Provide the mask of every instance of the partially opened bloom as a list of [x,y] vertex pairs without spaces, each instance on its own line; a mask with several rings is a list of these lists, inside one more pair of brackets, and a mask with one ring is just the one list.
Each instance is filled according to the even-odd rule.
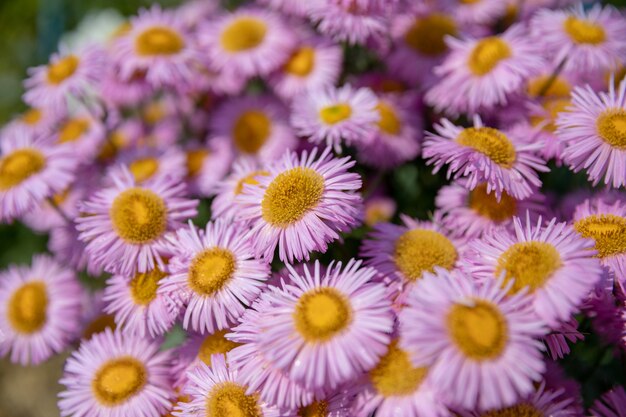
[[40,255],[34,257],[31,266],[11,266],[0,274],[0,333],[4,334],[4,339],[0,337],[0,356],[9,355],[11,362],[27,365],[35,365],[44,361],[56,353],[60,353],[72,341],[80,326],[81,300],[81,289],[75,273],[61,265],[48,256]]
[[131,276],[138,272],[148,272],[158,267],[163,269],[162,249],[158,246],[163,243],[166,232],[174,230],[185,220],[196,215],[197,200],[185,199],[185,185],[176,180],[164,179],[143,185],[137,185],[131,173],[124,168],[110,174],[112,185],[97,192],[80,205],[81,215],[76,218],[77,228],[80,232],[80,239],[86,243],[86,250],[94,264],[101,266],[108,272]]
[[[312,390],[333,389],[375,366],[379,359],[385,352],[393,325],[393,316],[390,300],[386,298],[384,284],[371,282],[375,275],[374,268],[361,267],[361,261],[350,260],[344,267],[341,263],[329,266],[325,274],[320,274],[320,265],[317,260],[314,268],[303,267],[304,274],[299,274],[289,265],[291,283],[278,291],[273,292],[268,306],[263,310],[262,331],[260,347],[268,358],[279,368],[287,371],[293,380]],[[359,350],[358,346],[368,346]]]
[[378,100],[375,94],[368,88],[363,87],[356,89],[347,84],[339,88],[331,87],[318,91],[311,91],[301,96],[294,102],[292,111],[291,122],[298,134],[307,138],[311,142],[317,144],[324,142],[329,146],[333,146],[337,150],[341,150],[341,144],[350,145],[355,142],[367,140],[373,124],[379,122],[380,115],[377,109]]
[[186,228],[182,228],[168,237],[168,251],[173,255],[168,264],[169,277],[165,279],[160,287],[159,292],[170,298],[172,302],[182,304],[184,309],[183,328],[203,333],[224,329],[235,323],[245,310],[259,295],[265,282],[269,277],[269,267],[263,259],[255,258],[251,244],[246,232],[240,225],[219,220],[214,223],[207,223],[205,230],[199,230],[191,224]]
[[64,375],[59,382],[66,387],[59,395],[59,408],[63,417],[118,417],[132,415],[148,417],[160,417],[169,407],[172,394],[168,370],[171,355],[166,351],[160,351],[158,343],[140,337],[127,335],[107,329],[102,333],[94,334],[90,340],[83,342],[66,362]]
[[467,256],[467,268],[478,280],[498,282],[504,275],[504,283],[510,294],[529,292],[532,302],[533,308],[538,317],[552,328],[557,328],[560,321],[566,321],[575,313],[601,277],[600,263],[593,256],[593,241],[578,235],[574,229],[565,223],[557,223],[555,218],[543,227],[541,217],[535,223],[527,219],[524,223],[517,217],[514,221],[514,234],[501,230],[485,236],[481,239],[470,243],[471,250],[476,253]]
[[308,260],[312,251],[326,251],[328,243],[339,238],[339,233],[348,230],[358,222],[361,209],[361,196],[355,192],[362,186],[358,174],[347,171],[355,164],[349,157],[335,159],[328,147],[318,156],[317,147],[311,153],[303,152],[299,157],[294,153],[287,153],[276,163],[268,167],[269,175],[257,176],[258,185],[243,184],[243,191],[239,198],[241,209],[237,218],[251,222],[250,238],[254,243],[255,250],[269,260],[273,258],[277,245],[279,250],[279,258],[284,261]]
[[591,415],[595,417],[623,417],[626,413],[626,390],[622,387],[618,386],[602,395],[602,397],[594,402],[591,410]]
[[496,280],[486,281],[482,286],[465,273],[439,270],[436,276],[429,274],[412,288],[408,296],[407,305],[400,313],[400,348],[407,351],[414,366],[429,366],[429,377],[439,392],[445,393],[452,404],[469,409],[485,409],[514,405],[519,398],[534,392],[533,382],[539,380],[545,368],[541,353],[542,343],[535,338],[545,333],[542,325],[536,318],[525,295],[517,294],[507,297],[508,286],[503,289]]
[[542,185],[537,172],[545,172],[549,171],[543,160],[535,155],[535,151],[541,148],[541,143],[528,144],[505,132],[484,125],[478,116],[474,121],[474,127],[464,128],[456,126],[446,119],[442,119],[439,124],[434,125],[435,133],[427,133],[423,146],[423,157],[427,159],[427,163],[434,165],[433,173],[438,172],[444,165],[449,164],[447,176],[456,178],[467,177],[466,185],[470,191],[482,183],[487,183],[486,193],[493,193],[499,201],[504,192],[513,197],[521,200],[529,197],[534,193],[534,189]]

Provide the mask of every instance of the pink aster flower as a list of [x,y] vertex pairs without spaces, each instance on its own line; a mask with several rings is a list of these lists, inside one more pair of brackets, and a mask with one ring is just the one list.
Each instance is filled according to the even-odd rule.
[[230,169],[233,158],[233,152],[231,143],[225,138],[214,138],[205,145],[198,143],[192,143],[187,146],[186,151],[186,157],[187,179],[191,193],[205,197],[209,197],[218,193],[220,181],[222,181]]
[[[179,181],[183,179],[187,173],[186,154],[178,147],[174,145],[166,147],[153,147],[143,146],[134,148],[119,154],[109,171],[120,170],[122,166],[130,172],[134,178],[136,184],[146,184],[150,182],[155,182],[167,179]],[[113,174],[109,173],[109,177]]]
[[66,189],[73,180],[77,162],[68,149],[53,146],[46,141],[37,140],[22,130],[16,130],[9,136],[3,136],[0,141],[0,221],[4,222],[11,221],[33,210],[47,198]]
[[[385,297],[385,285],[372,282],[376,271],[372,268],[361,268],[361,261],[350,260],[344,267],[340,262],[329,266],[324,276],[320,272],[320,263],[316,261],[314,269],[304,268],[304,274],[298,274],[289,264],[291,283],[273,293],[269,305],[263,312],[260,348],[277,367],[289,372],[290,378],[312,390],[333,389],[355,378],[362,372],[373,368],[386,350],[393,324],[393,316],[390,300]],[[367,346],[367,349],[358,349],[357,346]]]
[[257,0],[258,3],[281,12],[287,15],[304,16],[310,5],[309,2],[304,2],[297,0]]
[[480,285],[471,277],[457,271],[451,272],[440,269],[436,275],[429,274],[414,286],[408,296],[407,307],[400,312],[400,347],[408,352],[414,366],[429,366],[429,375],[434,386],[449,396],[450,402],[461,407],[486,409],[513,405],[521,397],[531,394],[534,390],[533,382],[539,380],[545,368],[541,353],[543,345],[535,338],[544,334],[544,329],[533,313],[528,301],[523,294],[506,295],[511,283],[501,289],[501,282],[490,280]]
[[171,302],[184,305],[183,328],[203,333],[227,328],[236,322],[250,304],[257,298],[269,276],[269,266],[265,261],[254,257],[251,241],[244,230],[238,224],[230,224],[219,220],[214,223],[208,222],[205,230],[199,230],[191,224],[186,228],[182,228],[168,237],[168,249],[173,255],[168,265],[169,277],[164,280],[158,291],[170,298]]
[[361,196],[355,192],[361,187],[361,181],[358,175],[347,170],[355,164],[349,157],[334,159],[329,147],[319,155],[316,147],[311,153],[304,151],[299,157],[294,153],[288,152],[276,163],[268,167],[269,175],[257,177],[258,185],[243,184],[243,193],[237,198],[241,206],[238,219],[251,222],[250,238],[254,243],[256,252],[263,255],[268,260],[272,259],[277,245],[279,250],[279,258],[283,261],[308,260],[312,251],[326,251],[328,243],[339,238],[339,233],[347,231],[358,222],[361,210]]
[[86,166],[90,166],[97,155],[105,139],[106,131],[104,124],[85,110],[83,110],[61,121],[55,130],[52,139],[56,144],[67,148],[77,159],[80,165]]
[[379,223],[388,222],[392,219],[397,209],[397,205],[394,199],[382,196],[374,196],[364,201],[364,222],[367,226],[372,227]]
[[451,51],[441,65],[436,68],[435,72],[441,79],[429,89],[425,96],[425,101],[440,111],[455,115],[459,113],[473,113],[507,103],[508,97],[522,88],[526,80],[540,71],[545,64],[541,56],[540,45],[528,39],[527,33],[522,25],[514,25],[500,35],[487,37],[479,39],[469,38],[462,40],[447,38]]
[[82,215],[76,218],[77,228],[80,232],[80,239],[86,243],[86,250],[94,264],[101,266],[108,272],[134,277],[135,272],[148,272],[158,267],[162,270],[165,268],[160,247],[164,242],[165,232],[172,231],[181,226],[183,221],[196,215],[197,200],[185,199],[185,185],[177,181],[165,179],[141,186],[137,185],[131,173],[123,168],[118,172],[112,173],[110,178],[112,185],[97,192],[88,200],[82,203],[80,207]]
[[607,69],[622,61],[626,51],[626,26],[624,18],[617,10],[610,6],[603,6],[598,3],[586,11],[581,2],[569,10],[551,10],[546,8],[538,11],[531,20],[530,25],[531,35],[542,47],[546,55],[551,57],[554,63],[564,62],[564,69],[582,72],[589,72],[599,69]]
[[73,339],[79,328],[81,288],[74,272],[62,266],[51,258],[44,255],[37,255],[33,257],[31,266],[11,266],[0,274],[0,333],[4,334],[4,339],[0,338],[0,356],[5,356],[10,353],[10,361],[24,366],[38,364],[46,360],[54,354],[63,351]]
[[248,97],[234,98],[227,101],[211,115],[211,125],[213,133],[220,138],[227,138],[231,144],[234,154],[249,157],[255,158],[262,162],[273,162],[285,153],[285,151],[294,149],[297,145],[297,140],[288,122],[287,116],[288,112],[282,103],[271,97]]
[[130,415],[149,417],[161,417],[169,407],[172,395],[168,373],[170,354],[166,351],[160,351],[158,343],[134,336],[125,335],[108,329],[104,332],[96,334],[89,340],[82,343],[66,362],[64,375],[59,382],[66,387],[59,395],[59,406],[62,417],[118,417]]
[[130,80],[140,72],[147,82],[155,87],[184,85],[189,83],[194,75],[193,63],[202,58],[202,54],[195,44],[195,40],[188,34],[179,15],[170,11],[164,11],[158,6],[153,6],[150,10],[143,9],[139,11],[139,15],[131,19],[131,29],[116,41],[112,50],[112,57],[122,79]]
[[0,130],[0,134],[7,137],[16,134],[14,130],[23,130],[27,135],[35,137],[46,137],[50,135],[58,122],[59,115],[49,109],[33,107],[20,114]]
[[580,340],[584,340],[584,335],[578,331],[578,321],[572,317],[570,319],[562,323],[554,330],[549,333],[544,339],[548,352],[553,360],[561,359],[570,353],[571,349],[570,348],[569,343],[575,343]]
[[85,243],[78,238],[80,233],[73,222],[52,228],[49,233],[48,246],[48,250],[60,261],[66,265],[80,271],[86,270],[91,276],[99,276],[103,271],[101,265],[94,263],[87,253]]
[[509,293],[529,293],[535,314],[551,328],[557,328],[560,322],[569,320],[572,313],[576,311],[600,279],[602,271],[598,260],[593,257],[593,241],[584,238],[577,234],[574,228],[563,222],[558,224],[555,218],[542,227],[542,218],[537,219],[536,223],[527,218],[525,222],[515,217],[513,234],[502,230],[485,236],[480,240],[472,242],[466,258],[467,263],[466,268],[480,281],[498,281],[503,277]]
[[446,119],[442,119],[439,124],[434,125],[435,133],[427,133],[423,148],[423,157],[427,159],[427,164],[434,164],[433,173],[437,173],[445,164],[449,164],[446,176],[456,178],[467,177],[466,185],[471,191],[481,183],[487,183],[487,194],[494,192],[499,201],[504,191],[512,197],[520,200],[530,197],[541,184],[537,171],[542,172],[549,171],[542,159],[533,152],[541,148],[541,143],[528,144],[505,132],[484,125],[478,116],[474,120],[474,127],[464,128],[456,126]]
[[487,25],[495,23],[496,21],[504,16],[507,10],[507,1],[493,0],[465,1],[460,0],[453,2],[456,3],[453,7],[455,19],[465,24],[476,24]]
[[616,91],[611,83],[608,93],[602,92],[596,93],[588,86],[584,88],[576,87],[572,95],[572,105],[567,112],[560,113],[556,122],[558,129],[555,134],[566,144],[562,159],[576,172],[585,169],[589,180],[596,186],[603,178],[603,183],[618,188],[626,184],[626,130],[623,125],[626,121],[626,80],[623,80]]
[[601,398],[594,403],[591,410],[591,415],[594,417],[622,417],[626,415],[626,390],[622,387],[618,386],[604,394]]
[[343,141],[347,146],[355,142],[368,140],[372,129],[372,125],[380,121],[380,115],[376,108],[378,100],[375,94],[368,88],[360,88],[356,89],[348,84],[338,88],[331,87],[318,91],[311,91],[295,100],[292,111],[291,122],[299,135],[308,138],[310,142],[317,144],[324,141],[328,146],[332,146],[339,152]]

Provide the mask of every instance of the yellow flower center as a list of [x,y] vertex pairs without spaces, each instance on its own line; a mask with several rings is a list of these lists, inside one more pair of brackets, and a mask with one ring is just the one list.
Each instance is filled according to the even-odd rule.
[[379,86],[380,91],[387,93],[401,93],[406,91],[407,87],[403,83],[399,81],[394,79],[386,78],[381,81]]
[[551,244],[543,242],[532,241],[530,242],[521,242],[511,245],[505,252],[501,254],[497,262],[495,273],[495,277],[499,278],[504,271],[505,273],[505,283],[512,279],[515,280],[510,292],[515,293],[528,286],[532,292],[541,287],[549,280],[553,273],[561,267],[562,263],[559,253],[555,247]]
[[94,335],[103,332],[108,328],[114,331],[116,328],[116,324],[113,315],[107,314],[102,314],[90,322],[86,327],[83,332],[82,339],[89,340]]
[[508,44],[500,38],[496,37],[488,37],[478,41],[471,53],[468,62],[468,66],[471,72],[477,76],[483,76],[489,73],[503,60],[511,57],[511,50]]
[[469,147],[481,153],[489,158],[497,164],[505,168],[511,168],[516,160],[516,152],[512,143],[504,133],[496,129],[488,127],[473,128],[467,128],[461,131],[456,140],[458,144]]
[[558,75],[553,81],[550,81],[552,75],[542,75],[531,79],[528,83],[527,88],[528,95],[532,97],[537,97],[549,82],[550,84],[543,97],[558,97],[569,98],[571,90],[571,86],[568,81]]
[[626,149],[626,110],[622,109],[611,109],[602,113],[598,118],[596,124],[598,132],[602,139],[608,144],[617,149]]
[[295,51],[285,65],[284,71],[292,75],[303,77],[308,76],[314,68],[315,60],[315,50],[309,46],[305,46]]
[[424,229],[414,229],[406,232],[396,240],[393,257],[396,266],[408,281],[412,282],[421,278],[424,272],[433,272],[435,267],[440,267],[448,270],[452,269],[458,257],[456,249],[450,240],[437,231]]
[[460,0],[458,1],[462,4],[470,5],[472,4],[476,4],[483,0]]
[[345,103],[339,103],[332,105],[328,106],[321,109],[319,113],[321,119],[325,124],[333,125],[343,121],[349,118],[352,114],[352,109],[350,105]]
[[49,64],[47,70],[47,78],[49,83],[55,85],[61,84],[65,80],[70,77],[74,74],[78,67],[80,62],[78,57],[74,55],[69,55],[62,58],[57,61],[57,62]]
[[268,171],[260,170],[259,171],[255,171],[249,174],[245,177],[238,181],[234,191],[234,195],[239,195],[243,192],[244,184],[253,185],[259,185],[258,176],[266,176],[270,175]]
[[384,397],[403,396],[409,395],[417,391],[428,371],[427,367],[415,367],[411,364],[408,354],[398,346],[398,339],[392,341],[386,354],[380,360],[377,366],[371,370],[369,374],[372,384],[378,392]]
[[556,128],[555,122],[559,114],[566,111],[569,106],[571,105],[571,101],[569,99],[561,98],[551,98],[553,99],[548,99],[544,102],[543,106],[547,113],[548,113],[548,117],[532,116],[530,117],[530,121],[533,126],[536,126],[541,123],[548,122],[541,128],[545,131],[550,132],[554,132]]
[[159,162],[156,158],[150,157],[142,158],[132,161],[129,165],[129,170],[133,175],[137,183],[141,183],[151,178],[158,170],[159,166]]
[[107,362],[97,371],[92,382],[92,389],[95,397],[101,405],[110,407],[122,404],[141,391],[146,384],[148,375],[145,366],[141,362],[134,358],[130,357],[121,357]]
[[505,318],[496,306],[486,301],[475,300],[472,306],[458,304],[454,304],[447,317],[447,327],[452,341],[462,353],[473,360],[482,361],[496,358],[502,353],[508,340],[508,330]]
[[456,36],[458,31],[456,23],[448,15],[439,13],[434,13],[425,17],[416,19],[405,35],[404,39],[407,45],[422,55],[431,56],[438,56],[444,53],[448,50],[445,40],[445,36]]
[[205,296],[209,296],[213,295],[223,288],[232,279],[237,267],[237,262],[233,253],[229,250],[216,247],[204,251],[197,255],[192,261],[189,272],[189,285],[196,293]]
[[12,294],[7,307],[8,320],[14,330],[19,333],[30,334],[40,330],[46,322],[47,318],[48,297],[46,287],[44,283],[40,281],[33,281],[23,285]]
[[388,104],[383,102],[379,102],[376,107],[379,113],[380,117],[378,124],[379,129],[383,132],[389,135],[397,135],[400,133],[402,125],[400,120],[398,116],[393,107]]
[[207,417],[262,417],[263,413],[259,407],[256,394],[250,395],[246,395],[246,388],[233,382],[224,382],[214,386],[207,396]]
[[120,193],[113,202],[110,211],[113,227],[121,238],[126,241],[133,244],[144,244],[153,241],[159,237],[165,232],[167,225],[167,208],[163,199],[151,190],[138,188],[130,188]]
[[489,219],[497,223],[502,222],[511,218],[517,213],[517,201],[505,192],[502,193],[500,201],[498,202],[494,192],[487,194],[487,184],[481,184],[469,193],[469,207],[481,216]]
[[36,108],[32,108],[28,110],[21,116],[21,118],[22,122],[28,125],[35,125],[41,121],[43,114],[41,110]]
[[194,149],[196,150],[191,150],[186,153],[186,164],[187,168],[188,176],[192,178],[198,176],[203,166],[205,159],[209,154],[209,151],[205,149]]
[[46,161],[44,155],[36,149],[28,148],[23,148],[14,151],[0,158],[0,190],[4,191],[16,186],[44,169]]
[[626,218],[611,214],[600,214],[589,216],[574,223],[574,229],[584,237],[593,239],[595,242],[595,248],[598,252],[597,256],[601,258],[605,258],[626,252]]
[[603,43],[606,39],[606,33],[602,26],[585,19],[579,19],[573,16],[569,16],[564,22],[564,30],[570,37],[575,44],[586,44],[597,45]]
[[333,288],[327,287],[307,291],[300,298],[293,313],[295,328],[305,340],[312,342],[326,341],[342,331],[351,323],[352,308],[348,299],[343,295]]
[[371,227],[381,222],[385,222],[390,220],[393,214],[394,213],[389,213],[389,211],[381,206],[376,204],[369,204],[365,209],[365,217],[364,221],[367,225]]
[[315,401],[311,404],[305,407],[300,408],[297,413],[298,417],[328,417],[328,403],[323,400],[320,401]]
[[59,132],[58,143],[74,142],[81,138],[90,128],[90,123],[88,119],[80,118],[76,118],[68,121],[62,126]]
[[526,403],[521,403],[509,407],[496,410],[492,410],[481,414],[480,417],[545,417],[544,413],[540,411],[534,406],[530,404]]
[[236,121],[233,128],[233,136],[236,147],[242,152],[252,154],[258,152],[270,136],[272,124],[270,118],[262,111],[251,110],[243,113]]
[[212,334],[207,335],[200,346],[198,353],[198,358],[208,366],[211,366],[211,355],[218,354],[225,354],[241,344],[229,340],[224,337],[230,330],[219,330]]
[[160,280],[168,275],[157,268],[153,270],[145,273],[137,273],[130,283],[130,289],[131,295],[135,303],[139,305],[147,305],[156,298]]
[[172,55],[179,53],[185,46],[185,42],[180,34],[171,28],[163,26],[156,26],[145,30],[136,37],[135,42],[135,49],[138,55],[145,56]]
[[265,192],[261,205],[263,219],[271,225],[284,228],[300,220],[312,209],[316,207],[322,198],[325,188],[324,177],[311,168],[296,167],[281,173],[272,181]]
[[144,120],[151,125],[156,124],[164,119],[167,114],[165,106],[160,102],[154,102],[149,103],[143,110],[142,115]]
[[236,53],[246,51],[255,48],[263,43],[268,30],[266,23],[259,19],[251,17],[241,17],[233,22],[226,28],[223,31],[220,38],[221,46],[228,52]]

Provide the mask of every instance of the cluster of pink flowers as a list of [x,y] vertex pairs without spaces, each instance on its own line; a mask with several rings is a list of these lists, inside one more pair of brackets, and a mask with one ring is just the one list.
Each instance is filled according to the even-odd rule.
[[[611,380],[604,395],[583,401],[579,384],[564,373],[558,360],[570,354],[572,345],[586,342],[578,324],[588,320],[595,335],[611,345],[610,356],[626,358],[626,167],[626,14],[612,7],[557,0],[257,0],[226,11],[213,0],[193,0],[175,9],[152,7],[129,19],[104,43],[52,55],[48,64],[30,70],[23,99],[30,109],[3,128],[0,137],[0,222],[21,221],[35,232],[49,234],[48,253],[35,255],[30,266],[14,265],[0,273],[0,354],[21,365],[36,365],[69,348],[75,349],[66,362],[58,406],[63,417],[263,417],[626,416],[626,391]],[[427,218],[414,219],[391,178],[407,166],[417,169],[418,200],[430,210]],[[178,346],[163,348],[175,328],[186,337]],[[79,274],[104,286],[95,291],[80,283]],[[566,173],[559,184],[549,180],[551,169]],[[429,197],[425,181],[440,187]]]

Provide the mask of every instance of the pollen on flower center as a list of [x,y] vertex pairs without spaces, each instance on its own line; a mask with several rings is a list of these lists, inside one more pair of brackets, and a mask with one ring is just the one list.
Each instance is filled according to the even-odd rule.
[[408,354],[398,346],[398,339],[392,341],[386,354],[380,360],[377,366],[371,370],[369,374],[372,384],[378,392],[385,397],[400,396],[410,395],[418,389],[428,372],[428,368],[424,367],[415,367],[411,364]]
[[336,124],[345,120],[349,118],[352,114],[352,109],[350,105],[346,103],[338,103],[333,105],[327,106],[320,110],[319,115],[322,121],[327,124],[332,125]]
[[435,267],[440,267],[448,270],[452,269],[458,257],[456,249],[451,241],[439,232],[433,230],[421,229],[414,229],[406,232],[396,240],[393,257],[397,267],[407,280],[414,281],[422,277],[423,272],[433,272]]
[[207,415],[213,417],[261,417],[263,414],[258,404],[256,395],[246,395],[246,388],[235,383],[229,382],[225,382],[214,386],[207,396]]
[[130,289],[131,295],[135,303],[139,305],[147,305],[157,297],[157,291],[160,280],[167,275],[156,267],[154,270],[144,273],[137,273],[130,283]]
[[508,330],[506,321],[503,315],[496,306],[486,301],[475,300],[470,305],[454,304],[447,317],[447,326],[451,339],[461,352],[470,358],[479,361],[497,358],[505,349],[508,338]]
[[219,330],[212,334],[207,335],[202,342],[198,352],[198,358],[206,364],[206,365],[211,366],[211,355],[218,354],[225,354],[240,345],[237,343],[229,340],[225,338],[226,333],[228,333],[228,330]]
[[122,404],[141,391],[147,381],[147,372],[144,365],[136,359],[131,357],[121,357],[107,362],[97,371],[92,382],[92,388],[95,398],[102,404],[106,406],[113,406]]
[[376,107],[379,113],[380,117],[378,124],[379,129],[383,132],[390,135],[397,135],[401,130],[401,122],[393,107],[383,102],[379,102]]
[[497,37],[488,37],[478,41],[471,53],[468,62],[468,66],[472,73],[478,76],[482,76],[490,72],[503,60],[511,56],[511,50],[508,44],[503,40]]
[[564,22],[564,28],[566,32],[575,43],[580,44],[587,44],[596,45],[602,43],[606,40],[606,33],[602,26],[585,19],[579,19],[573,16],[569,16]]
[[542,417],[545,415],[534,406],[530,404],[526,403],[521,403],[509,407],[496,410],[487,411],[481,414],[480,417]]
[[315,401],[311,404],[305,407],[301,407],[298,411],[297,415],[300,417],[328,417],[328,403],[323,400],[319,401]]
[[132,161],[129,165],[129,170],[133,175],[137,183],[141,183],[151,178],[157,171],[159,167],[159,163],[157,159],[152,157],[145,157],[147,158],[142,158]]
[[259,181],[256,179],[260,176],[266,176],[270,175],[268,171],[260,170],[259,171],[255,171],[249,174],[237,182],[234,192],[235,195],[239,195],[243,192],[244,184],[253,185],[259,185]]
[[130,243],[137,244],[142,244],[150,242],[159,237],[165,232],[167,225],[167,208],[163,199],[151,190],[139,188],[130,188],[120,193],[113,202],[110,211],[113,227],[121,238]]
[[45,166],[45,158],[43,154],[36,149],[28,148],[22,148],[14,151],[4,156],[0,160],[0,190],[7,190],[22,183],[33,175],[43,170]]
[[622,149],[626,149],[626,110],[622,109],[611,109],[602,113],[598,118],[596,124],[598,132],[602,139],[608,144],[615,148]]
[[258,46],[264,41],[267,31],[267,26],[265,22],[259,19],[250,17],[243,17],[236,20],[223,30],[220,39],[221,45],[227,52],[240,52],[252,49]]
[[46,322],[47,316],[48,297],[45,284],[39,281],[34,281],[25,284],[13,293],[8,303],[7,313],[9,322],[14,330],[20,333],[29,334],[33,333],[41,329]]
[[82,118],[75,118],[77,119],[72,119],[65,123],[61,128],[59,132],[58,143],[62,143],[73,142],[77,140],[89,130],[90,126],[89,120]]
[[135,42],[135,49],[138,54],[144,56],[167,55],[172,55],[180,52],[184,48],[185,43],[181,35],[171,28],[162,26],[156,26],[145,30],[136,37]]
[[58,85],[68,78],[74,74],[78,67],[80,62],[78,57],[74,55],[69,55],[60,59],[56,62],[48,65],[47,74],[47,79],[50,84]]
[[323,176],[310,168],[296,167],[281,173],[270,183],[265,193],[261,204],[262,208],[262,216],[264,220],[274,226],[281,227],[286,227],[302,219],[309,210],[315,208],[322,198],[325,188]]
[[41,121],[43,115],[42,111],[36,108],[31,108],[23,114],[21,118],[22,122],[28,125],[35,125]]
[[470,147],[486,156],[499,165],[505,168],[511,168],[516,160],[516,152],[514,146],[505,134],[496,129],[488,127],[471,127],[461,131],[456,140],[460,145]]
[[562,264],[561,258],[557,249],[551,244],[543,242],[533,241],[528,242],[519,242],[512,245],[505,252],[501,254],[497,262],[495,273],[495,277],[499,278],[502,272],[505,272],[505,283],[512,279],[515,280],[510,292],[515,293],[528,286],[532,292],[541,287],[549,280],[552,275]]
[[562,77],[558,76],[551,82],[551,75],[543,75],[531,79],[528,83],[527,88],[528,95],[532,97],[537,97],[547,85],[549,85],[548,90],[542,95],[545,97],[560,97],[569,98],[571,90],[571,86],[567,80]]
[[270,135],[272,124],[270,119],[263,111],[251,110],[243,113],[236,121],[233,128],[233,133],[235,146],[242,152],[252,154],[256,153],[265,143]]
[[446,52],[448,48],[445,42],[445,36],[457,36],[457,26],[453,19],[447,15],[439,13],[434,13],[425,17],[416,19],[414,23],[405,34],[404,39],[407,45],[421,54],[428,56],[438,56]]
[[498,201],[494,193],[487,193],[487,184],[483,183],[478,185],[474,190],[470,191],[468,206],[482,217],[485,217],[497,223],[499,223],[512,218],[517,212],[517,201],[505,192],[502,193],[500,201]]
[[304,46],[297,50],[290,58],[285,65],[284,71],[290,74],[297,76],[304,77],[310,74],[314,67],[315,59],[315,50],[309,46]]
[[192,178],[198,176],[203,166],[205,159],[209,154],[209,151],[205,149],[194,149],[196,150],[191,150],[186,153],[186,164],[188,175],[188,177]]
[[352,313],[352,308],[347,298],[333,288],[325,287],[323,288],[311,290],[300,297],[293,314],[295,327],[303,338],[309,341],[315,342],[328,340],[345,329],[350,324]]
[[236,258],[230,250],[215,247],[206,250],[197,255],[192,262],[189,271],[189,285],[197,294],[210,296],[221,290],[232,278],[237,268]]
[[611,214],[601,214],[597,215],[591,215],[574,223],[574,227],[576,231],[586,238],[592,238],[595,242],[595,248],[598,252],[598,257],[603,258],[608,257],[626,252],[626,218]]

